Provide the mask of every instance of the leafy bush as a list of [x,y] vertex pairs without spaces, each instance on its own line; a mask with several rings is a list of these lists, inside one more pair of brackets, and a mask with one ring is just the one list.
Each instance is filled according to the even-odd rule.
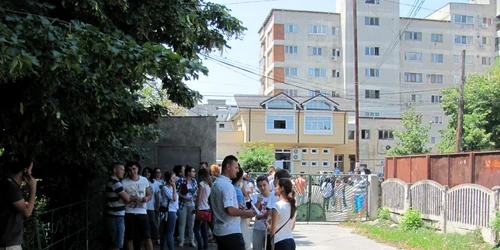
[[390,212],[389,208],[380,208],[378,209],[378,213],[377,215],[378,219],[383,220],[389,220],[391,218],[390,213]]
[[412,209],[410,209],[403,214],[402,219],[400,224],[403,230],[407,231],[411,230],[415,230],[421,227],[422,223],[421,212],[418,210]]
[[500,233],[500,211],[499,209],[496,213],[495,219],[494,220],[490,222],[490,228],[494,230],[494,231],[498,233],[499,231]]

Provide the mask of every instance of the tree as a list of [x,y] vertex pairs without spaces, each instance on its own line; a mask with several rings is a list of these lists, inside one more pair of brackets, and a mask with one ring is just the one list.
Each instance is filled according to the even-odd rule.
[[80,199],[77,194],[85,195],[88,182],[102,173],[111,162],[142,158],[144,150],[133,143],[138,140],[151,140],[159,137],[155,125],[163,109],[157,104],[145,106],[140,100],[140,92],[146,83],[153,81],[161,81],[163,89],[171,102],[190,109],[201,99],[201,94],[188,88],[184,81],[198,78],[199,74],[207,74],[208,70],[197,55],[226,48],[229,38],[240,38],[244,29],[240,21],[230,15],[228,9],[221,5],[195,0],[143,0],[139,1],[109,0],[16,0],[0,2],[0,146],[12,157],[19,155],[36,155],[35,174],[43,179],[40,186],[41,193],[48,193],[53,204],[69,202]]
[[[500,110],[500,102],[497,100],[500,95],[500,62],[496,61],[494,65],[489,69],[487,74],[483,75],[473,74],[468,76],[467,82],[464,87],[464,115],[463,126],[462,151],[488,150],[500,148]],[[455,152],[456,132],[458,108],[458,101],[459,91],[458,86],[442,90],[443,97],[441,105],[449,119],[447,126],[441,133],[442,140],[438,144],[438,152],[445,153]]]
[[148,106],[158,106],[162,108],[161,112],[163,116],[187,116],[187,109],[174,103],[167,98],[167,90],[163,89],[160,83],[153,81],[148,81],[140,91],[140,101],[143,105]]
[[415,107],[413,106],[408,109],[402,114],[402,122],[404,129],[403,131],[395,131],[394,134],[398,140],[396,143],[396,147],[390,149],[387,153],[387,155],[392,156],[406,155],[417,154],[425,154],[431,151],[430,147],[426,146],[429,141],[429,137],[428,134],[431,128],[431,124],[426,125],[422,125],[422,114],[417,113]]
[[259,143],[251,142],[246,145],[242,144],[243,152],[238,155],[239,160],[242,166],[246,170],[254,172],[266,172],[269,166],[273,164],[275,160],[274,150],[274,146],[271,144],[266,146],[264,141],[260,141]]

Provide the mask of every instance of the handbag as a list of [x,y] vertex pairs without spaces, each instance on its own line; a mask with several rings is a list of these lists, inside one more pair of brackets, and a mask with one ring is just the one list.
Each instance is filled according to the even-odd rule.
[[[167,197],[165,192],[163,188],[162,189],[162,196],[167,199],[167,205],[165,206],[160,206],[159,213],[159,218],[160,222],[167,222],[168,220],[168,209],[170,201]],[[163,187],[166,188],[168,187]]]
[[274,236],[290,221],[290,217],[273,235],[269,234],[266,236],[267,238],[266,250],[274,250],[275,245],[274,240]]
[[195,220],[203,221],[207,222],[211,222],[212,220],[212,212],[210,211],[201,210],[197,210]]

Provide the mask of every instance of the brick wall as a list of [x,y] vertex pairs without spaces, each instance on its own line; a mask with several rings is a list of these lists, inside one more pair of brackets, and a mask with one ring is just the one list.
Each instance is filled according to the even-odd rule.
[[285,56],[284,45],[274,45],[273,48],[273,62],[284,62],[285,60]]
[[273,70],[273,76],[274,82],[283,83],[284,81],[284,68],[282,67],[275,67]]
[[273,27],[272,32],[273,36],[273,40],[284,40],[284,24],[274,24]]

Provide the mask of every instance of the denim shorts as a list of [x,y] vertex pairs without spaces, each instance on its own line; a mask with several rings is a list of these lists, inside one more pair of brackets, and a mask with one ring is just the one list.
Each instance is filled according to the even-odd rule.
[[107,216],[106,219],[106,223],[108,231],[110,238],[110,246],[113,248],[123,248],[124,240],[125,226],[124,221],[124,217],[122,216]]
[[355,195],[354,198],[354,205],[356,212],[362,211],[364,209],[365,195]]

